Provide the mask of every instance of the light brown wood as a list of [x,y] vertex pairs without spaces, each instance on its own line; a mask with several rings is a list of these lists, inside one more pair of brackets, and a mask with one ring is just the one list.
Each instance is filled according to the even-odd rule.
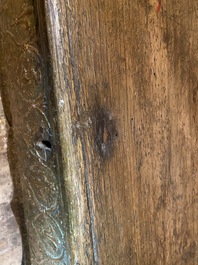
[[[161,5],[155,0],[145,1],[112,0],[102,1],[90,0],[78,1],[50,0],[46,2],[49,36],[55,81],[57,102],[59,103],[59,115],[63,148],[67,149],[68,144],[74,148],[67,153],[70,163],[74,157],[80,162],[72,165],[70,169],[78,172],[72,180],[82,184],[82,190],[86,189],[94,257],[94,261],[86,262],[79,261],[80,264],[106,264],[172,265],[197,264],[198,213],[196,204],[198,152],[197,147],[197,98],[197,69],[198,55],[197,50],[198,38],[197,1],[161,1]],[[74,209],[82,213],[82,203],[79,208],[76,203]],[[82,181],[78,164],[84,177],[85,187]],[[74,220],[78,228],[79,218]],[[73,190],[71,196],[78,197]]]

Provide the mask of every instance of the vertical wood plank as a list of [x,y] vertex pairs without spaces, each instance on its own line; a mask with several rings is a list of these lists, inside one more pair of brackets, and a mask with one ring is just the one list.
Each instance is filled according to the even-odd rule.
[[59,122],[64,133],[62,140],[66,145],[72,141],[67,138],[68,131],[72,128],[73,142],[77,151],[76,159],[83,162],[81,169],[85,179],[92,240],[94,251],[94,264],[197,264],[197,211],[196,207],[197,181],[197,44],[197,1],[190,4],[187,0],[177,1],[130,1],[126,0],[118,1],[109,0],[105,1],[90,0],[78,1],[48,0],[45,5],[48,12],[48,35],[51,42],[51,54],[56,84],[56,95],[58,103],[64,102],[66,106],[62,111],[62,104],[59,108],[61,115]]

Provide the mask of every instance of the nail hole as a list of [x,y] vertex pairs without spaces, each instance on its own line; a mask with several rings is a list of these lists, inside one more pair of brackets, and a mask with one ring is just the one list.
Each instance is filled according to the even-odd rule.
[[51,149],[51,142],[47,140],[42,140],[43,146],[44,144],[47,148]]

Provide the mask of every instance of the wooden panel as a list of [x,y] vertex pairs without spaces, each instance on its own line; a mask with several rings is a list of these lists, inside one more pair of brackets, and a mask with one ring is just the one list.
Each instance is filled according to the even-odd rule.
[[[48,54],[48,49],[45,31],[40,34],[43,29],[43,17],[44,8],[38,6],[31,0],[21,0],[17,1],[13,0],[3,1],[0,4],[0,68],[2,92],[2,98],[6,116],[8,123],[8,155],[14,188],[14,194],[12,202],[12,208],[20,227],[22,236],[23,250],[23,264],[28,265],[41,265],[68,264],[69,257],[66,237],[67,231],[66,226],[67,214],[67,210],[64,204],[61,182],[61,161],[59,149],[59,139],[55,121],[52,121],[55,116],[56,111],[53,106],[53,93],[51,87],[50,64]],[[38,24],[38,15],[40,19]]]
[[[194,1],[190,4],[187,0],[175,1],[142,1],[116,0],[98,1],[94,0],[74,1],[55,0],[46,2],[53,69],[55,77],[55,87],[60,116],[60,125],[63,129],[62,140],[66,147],[72,140],[66,137],[68,130],[72,129],[73,146],[76,150],[76,155],[80,166],[85,179],[94,254],[94,264],[179,264],[197,264],[197,240],[198,236],[196,199],[197,191],[197,66],[198,23],[197,16],[198,3]],[[79,171],[76,164],[73,169]]]
[[[110,265],[193,265],[198,263],[197,245],[198,229],[197,190],[198,186],[197,173],[198,161],[197,138],[198,120],[197,113],[198,87],[197,83],[198,39],[198,2],[183,0],[162,1],[150,0],[51,0],[39,1],[23,0],[17,1],[9,0],[0,2],[1,52],[1,67],[4,107],[10,127],[10,143],[11,171],[17,176],[18,186],[22,185],[23,201],[20,197],[20,207],[23,220],[23,205],[24,203],[26,224],[24,231],[25,260],[27,264],[68,264],[83,265],[87,264]],[[45,35],[47,29],[48,41]],[[18,196],[21,192],[19,187]]]

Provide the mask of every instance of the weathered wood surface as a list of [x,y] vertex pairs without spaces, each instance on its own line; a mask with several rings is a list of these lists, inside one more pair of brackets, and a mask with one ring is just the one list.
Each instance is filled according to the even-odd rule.
[[[82,173],[78,175],[85,179],[93,243],[95,264],[136,264],[145,265],[152,264],[189,265],[198,263],[197,249],[198,227],[197,192],[198,148],[197,144],[198,130],[197,104],[198,96],[197,76],[198,50],[198,1],[161,1],[160,11],[158,1],[146,1],[116,0],[98,1],[94,0],[76,1],[55,0],[46,2],[48,19],[49,39],[51,43],[51,56],[53,63],[53,72],[55,76],[55,88],[58,104],[63,148],[67,149],[68,145],[76,148],[76,154]],[[79,172],[78,165],[73,165],[74,169]]]
[[41,18],[38,24],[38,17],[43,18],[44,7],[37,10],[36,3],[30,0],[9,0],[0,2],[0,37],[1,45],[0,56],[2,97],[9,128],[8,154],[14,187],[13,210],[20,225],[23,242],[24,260],[25,265],[36,265],[67,264],[69,257],[67,254],[68,249],[65,238],[66,234],[66,218],[67,211],[64,206],[64,201],[62,198],[61,176],[60,169],[61,161],[57,164],[57,158],[59,154],[58,140],[56,128],[56,122],[52,122],[55,112],[54,108],[52,105],[53,98],[50,80],[50,66],[48,62],[46,35],[44,31],[41,36],[40,34],[43,28],[43,22]]
[[[9,51],[13,46],[4,46],[3,66],[7,65],[3,78],[8,82],[10,94],[3,97],[12,100],[13,126],[21,128],[16,138],[21,144],[21,135],[26,137],[26,145],[32,151],[33,157],[29,154],[27,149],[20,159],[28,162],[22,169],[29,177],[30,183],[23,184],[24,199],[29,197],[31,183],[36,183],[36,170],[32,178],[29,170],[32,158],[37,159],[36,166],[54,167],[56,190],[60,195],[57,199],[59,214],[51,206],[50,186],[48,192],[39,193],[38,205],[35,198],[26,202],[26,215],[30,236],[30,251],[32,251],[32,264],[37,264],[33,257],[43,257],[45,261],[39,260],[40,264],[55,264],[154,265],[194,265],[198,263],[198,218],[197,197],[198,181],[197,177],[198,163],[197,137],[198,121],[197,113],[198,89],[197,75],[198,51],[198,2],[183,0],[162,1],[146,0],[133,1],[129,0],[75,0],[45,0],[45,6],[50,56],[50,61],[45,36],[45,19],[42,13],[41,1],[36,1],[35,10],[38,17],[37,37],[39,41],[28,42],[32,35],[28,29],[28,23],[21,23],[27,29],[22,41],[24,49],[24,56],[15,58]],[[18,59],[31,60],[32,65],[30,76],[35,81],[29,84],[25,78],[16,83],[19,78],[8,72],[13,61],[14,57],[17,65]],[[33,89],[40,87],[39,98],[44,97],[44,101],[38,101],[37,109],[47,117],[47,126],[42,118],[34,112],[36,108],[28,107],[29,96],[36,100],[38,96]],[[52,144],[51,156],[44,157],[36,144],[41,143],[43,137]],[[28,219],[38,220],[35,224],[40,240],[46,244],[47,251],[34,244],[32,239],[38,240]],[[62,244],[55,240],[57,231],[53,232],[54,223],[50,221],[53,215],[62,230]],[[23,109],[18,106],[14,94],[14,83],[18,85],[19,97],[24,97]],[[8,28],[5,35],[10,44],[14,34],[20,37],[20,32],[16,27],[14,33]],[[44,131],[50,123],[52,136],[44,132],[39,133],[38,126],[40,118],[42,122]],[[55,251],[50,245],[45,236],[46,232],[57,243]],[[29,117],[34,124],[32,131],[29,125],[24,129],[23,125]],[[58,252],[65,243],[66,256],[62,255],[58,261]],[[22,119],[17,116],[16,109],[27,114]],[[28,66],[23,60],[19,74]],[[45,213],[39,205],[41,202],[47,204]],[[41,179],[41,187],[44,191],[45,182]],[[39,70],[44,81],[40,83]],[[32,28],[36,20],[30,19]],[[21,88],[22,81],[26,83],[26,87]],[[16,25],[14,20],[7,25]],[[32,5],[31,1],[26,0],[27,5]],[[51,227],[46,230],[48,220]],[[10,0],[13,6],[19,5]],[[50,204],[45,200],[49,196]],[[24,14],[30,9],[26,8]]]

